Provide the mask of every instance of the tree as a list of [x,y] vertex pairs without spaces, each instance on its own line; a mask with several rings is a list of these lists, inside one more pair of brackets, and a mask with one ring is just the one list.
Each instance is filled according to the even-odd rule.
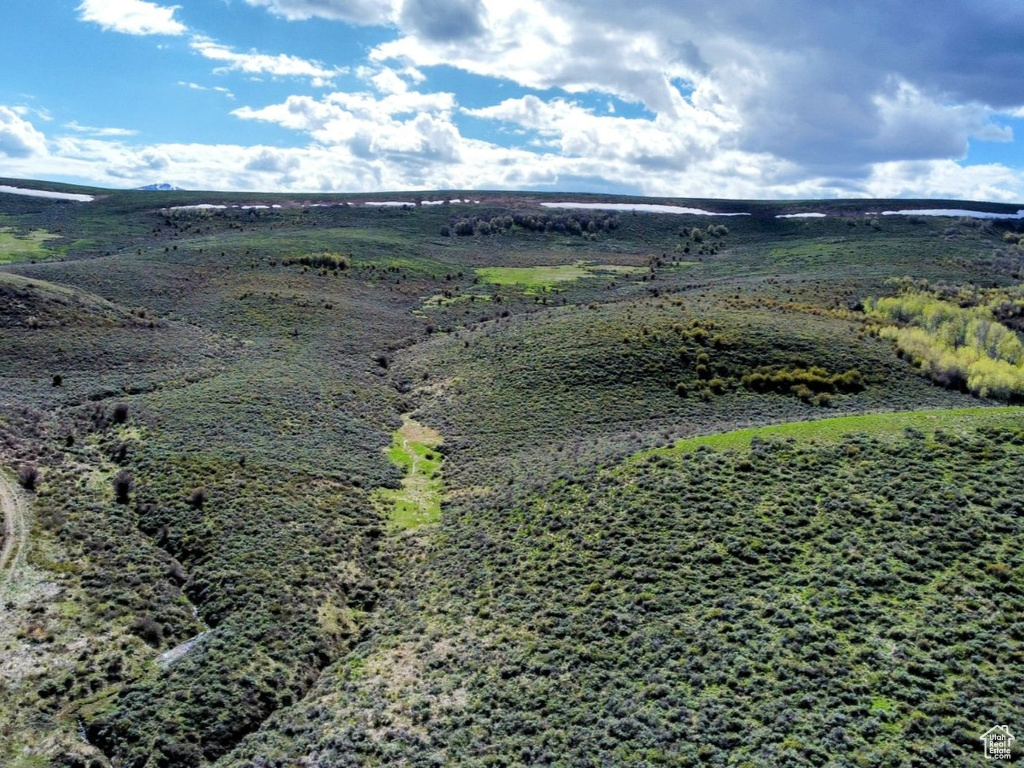
[[134,487],[134,479],[132,473],[125,469],[120,469],[113,479],[113,486],[115,493],[116,500],[123,504],[128,502],[129,496]]
[[39,477],[39,468],[32,464],[24,464],[19,468],[18,477],[19,484],[25,489],[31,491],[36,489]]
[[129,406],[125,403],[119,403],[115,405],[112,416],[112,419],[115,424],[124,424],[127,420],[129,413]]

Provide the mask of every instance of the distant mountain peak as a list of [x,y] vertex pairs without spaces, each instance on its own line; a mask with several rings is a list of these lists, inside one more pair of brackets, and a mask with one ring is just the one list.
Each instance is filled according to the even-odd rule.
[[166,182],[160,182],[136,188],[141,191],[185,191],[179,187]]

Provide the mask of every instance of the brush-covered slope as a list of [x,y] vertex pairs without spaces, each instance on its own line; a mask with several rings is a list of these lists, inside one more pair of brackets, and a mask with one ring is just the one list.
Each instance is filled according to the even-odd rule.
[[[0,648],[0,763],[53,766],[670,764],[931,763],[967,758],[976,730],[1023,714],[1011,669],[1020,649],[1019,416],[987,407],[1003,403],[935,383],[896,350],[862,308],[866,299],[915,291],[970,306],[1014,306],[1023,263],[1018,222],[878,216],[880,201],[772,203],[685,201],[690,206],[752,215],[729,218],[544,209],[548,195],[450,194],[479,202],[418,206],[424,195],[307,196],[89,190],[91,203],[0,195],[4,255],[0,281],[0,457],[31,499],[26,557],[4,576]],[[651,451],[679,439],[783,422],[797,442],[773,440],[736,453]],[[871,412],[871,435],[811,445],[808,419]],[[958,412],[909,435],[885,414],[926,408],[983,409],[985,420]],[[827,212],[826,219],[776,219],[792,212]]]
[[771,439],[739,452],[659,450],[617,466],[550,484],[536,493],[449,504],[432,553],[412,569],[405,588],[375,616],[372,637],[326,676],[304,704],[278,717],[262,736],[248,740],[225,764],[306,765],[688,765],[692,764],[819,765],[951,764],[975,756],[977,736],[994,723],[1019,717],[1024,701],[1007,662],[1020,657],[1024,528],[1024,500],[1015,479],[1024,451],[1019,413],[1006,429],[908,432],[885,438],[852,435],[824,445]]

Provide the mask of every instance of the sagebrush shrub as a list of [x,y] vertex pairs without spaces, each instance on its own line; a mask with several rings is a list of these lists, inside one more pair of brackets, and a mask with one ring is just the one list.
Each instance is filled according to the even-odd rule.
[[128,470],[122,469],[117,472],[113,479],[113,486],[116,498],[119,503],[127,503],[130,494],[134,487],[134,479],[132,474]]
[[123,424],[127,421],[129,413],[129,406],[125,403],[117,403],[113,410],[112,419],[115,424]]
[[20,467],[18,474],[18,482],[25,490],[35,490],[39,479],[40,473],[38,467],[32,464],[25,464]]

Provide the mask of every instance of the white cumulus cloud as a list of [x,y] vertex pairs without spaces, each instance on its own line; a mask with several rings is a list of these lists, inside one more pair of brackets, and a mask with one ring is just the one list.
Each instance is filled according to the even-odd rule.
[[340,68],[330,68],[319,62],[285,54],[272,55],[255,52],[239,52],[228,46],[202,36],[195,36],[190,43],[191,48],[205,58],[223,64],[214,71],[235,71],[254,76],[267,75],[274,77],[291,77],[308,79],[313,86],[320,87],[330,85],[334,78],[346,71]]
[[[568,155],[558,146],[518,149],[463,136],[451,119],[451,94],[405,94],[377,99],[367,94],[332,94],[319,100],[299,96],[261,110],[239,110],[239,117],[273,121],[314,137],[312,145],[291,148],[191,143],[136,144],[127,137],[103,137],[74,133],[47,139],[10,108],[0,107],[0,154],[6,154],[5,171],[16,177],[84,178],[100,186],[136,187],[151,181],[155,173],[189,189],[313,192],[412,189],[558,189],[615,191],[660,196],[690,195],[704,197],[747,198],[764,197],[799,198],[844,196],[932,196],[1013,201],[1024,198],[1024,173],[1001,165],[964,166],[950,160],[880,163],[862,181],[809,175],[791,161],[722,147],[684,170],[637,153],[633,148],[602,154]],[[576,105],[565,102],[534,104],[509,100],[501,108],[511,119],[562,140],[564,121],[594,117]],[[415,98],[425,99],[433,108],[409,112]],[[616,130],[606,125],[594,130]]]
[[405,91],[378,98],[368,93],[332,93],[320,99],[297,95],[288,97],[285,102],[257,109],[246,106],[232,112],[241,119],[268,122],[308,134],[320,144],[341,147],[361,158],[375,157],[400,163],[409,162],[414,154],[435,162],[454,162],[459,158],[462,139],[450,115],[456,103],[451,93],[422,93]]
[[180,6],[162,6],[143,0],[84,0],[77,8],[82,20],[100,25],[103,29],[132,35],[168,35],[175,36],[185,34],[188,30],[186,26],[175,19],[175,13]]
[[47,151],[45,136],[13,109],[5,106],[0,106],[0,155],[10,158],[27,158],[45,155]]
[[1024,67],[1024,48],[1010,44],[1015,31],[1024,34],[1024,13],[1007,14],[1002,0],[951,0],[941,14],[916,0],[896,6],[876,0],[840,6],[799,0],[768,5],[750,0],[644,0],[596,5],[582,0],[479,0],[458,4],[464,23],[449,23],[452,34],[434,34],[432,24],[443,27],[453,8],[442,11],[423,0],[407,0],[399,19],[400,37],[377,46],[370,54],[373,62],[424,67],[447,65],[478,75],[509,80],[531,89],[559,89],[569,94],[605,94],[642,105],[659,119],[666,136],[647,136],[663,144],[675,141],[669,133],[696,123],[717,127],[719,151],[735,149],[757,156],[770,156],[792,164],[810,179],[819,174],[864,179],[873,163],[964,157],[970,140],[1007,142],[1013,133],[993,120],[1001,111],[1018,110],[1024,96],[1024,82],[1014,74]]
[[963,166],[951,160],[882,163],[874,166],[863,187],[865,196],[893,198],[902,197],[923,197],[972,200],[987,200],[1013,202],[1024,200],[1024,173],[1019,169],[1012,169],[1000,164],[990,164]]
[[64,127],[75,132],[89,134],[96,136],[100,136],[113,137],[118,136],[123,137],[137,135],[137,131],[129,129],[110,127],[97,127],[79,124],[75,120],[65,124]]
[[307,20],[313,18],[320,18],[366,25],[388,24],[393,18],[395,13],[395,0],[245,0],[249,5],[266,8],[276,15],[292,20]]
[[539,133],[542,146],[558,150],[562,155],[604,160],[616,159],[645,168],[658,167],[666,171],[683,169],[696,162],[711,158],[731,128],[712,115],[702,114],[688,107],[685,117],[658,116],[650,119],[595,115],[593,111],[559,98],[549,101],[530,95],[518,99],[508,99],[495,106],[464,111],[472,116],[513,124]]

